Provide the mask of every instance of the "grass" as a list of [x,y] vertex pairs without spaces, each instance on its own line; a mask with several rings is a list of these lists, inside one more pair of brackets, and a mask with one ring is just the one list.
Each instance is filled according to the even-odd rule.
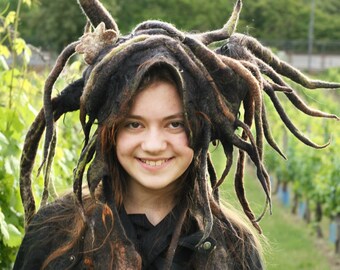
[[327,260],[317,247],[315,244],[315,237],[310,235],[310,231],[302,220],[290,214],[289,209],[285,208],[275,199],[273,202],[275,208],[272,216],[268,216],[260,223],[265,235],[268,239],[271,247],[270,251],[266,257],[268,269],[278,270],[281,269],[292,269],[325,270],[330,269]]
[[[265,257],[267,268],[269,270],[330,270],[331,268],[325,256],[318,248],[315,244],[317,240],[312,236],[308,227],[301,219],[291,214],[289,209],[285,207],[274,197],[273,200],[273,215],[266,214],[260,223],[264,234],[268,241],[269,245],[265,252]],[[263,208],[265,198],[264,194],[256,177],[252,165],[247,165],[245,180],[245,185],[248,199],[254,212],[259,215]],[[239,204],[234,194],[233,181],[233,172],[232,171],[220,189],[221,194],[223,199],[237,208],[235,209],[240,209]],[[220,146],[212,152],[212,157],[217,171],[220,175],[223,169],[225,160],[222,156]]]

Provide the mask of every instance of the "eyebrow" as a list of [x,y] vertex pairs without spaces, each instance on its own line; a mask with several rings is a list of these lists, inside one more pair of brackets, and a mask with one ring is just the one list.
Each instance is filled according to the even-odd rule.
[[[168,116],[163,119],[166,120],[177,118],[184,118],[184,112],[178,112],[180,113],[173,114]],[[139,115],[127,115],[126,118],[141,119],[143,119],[143,117]]]

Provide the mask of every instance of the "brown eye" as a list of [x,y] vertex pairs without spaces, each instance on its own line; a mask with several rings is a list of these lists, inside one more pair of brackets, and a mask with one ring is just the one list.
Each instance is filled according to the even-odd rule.
[[184,123],[180,121],[173,121],[175,122],[171,122],[169,125],[170,128],[175,129],[184,128]]
[[138,122],[129,122],[131,123],[127,123],[126,127],[132,129],[137,129],[141,127],[141,124]]

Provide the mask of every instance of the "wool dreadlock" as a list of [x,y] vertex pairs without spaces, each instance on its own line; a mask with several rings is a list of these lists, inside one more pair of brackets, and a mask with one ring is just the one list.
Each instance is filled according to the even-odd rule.
[[[273,138],[270,132],[266,109],[263,100],[263,92],[269,96],[277,112],[288,129],[302,142],[314,148],[322,148],[330,144],[317,145],[301,133],[294,125],[285,112],[276,94],[277,91],[283,92],[294,106],[309,116],[339,119],[336,115],[326,113],[310,108],[299,98],[294,89],[285,83],[284,76],[309,89],[324,88],[339,88],[340,84],[320,81],[310,79],[293,67],[277,58],[273,53],[254,38],[235,32],[243,1],[237,0],[230,18],[222,29],[199,34],[193,34],[182,32],[170,24],[158,21],[147,21],[140,24],[127,36],[120,35],[117,24],[98,0],[77,0],[95,31],[85,33],[80,40],[70,44],[59,56],[46,82],[44,92],[44,106],[31,126],[25,140],[21,162],[20,187],[27,224],[35,213],[35,203],[31,187],[31,174],[39,142],[45,129],[44,161],[45,173],[44,202],[48,196],[49,169],[53,159],[56,135],[54,124],[64,113],[80,110],[80,120],[84,129],[85,144],[77,166],[74,172],[74,190],[80,206],[82,205],[82,181],[86,166],[90,165],[86,175],[91,196],[102,181],[107,201],[114,205],[113,188],[105,176],[108,170],[104,161],[97,131],[90,133],[94,122],[102,123],[107,119],[116,115],[124,101],[134,96],[145,73],[151,68],[158,65],[166,66],[176,76],[180,95],[183,101],[186,119],[189,124],[189,140],[199,164],[196,194],[198,206],[204,217],[205,227],[203,241],[210,233],[212,226],[212,211],[210,207],[219,203],[218,188],[230,172],[233,161],[234,146],[240,150],[234,180],[236,193],[246,215],[257,230],[261,232],[258,222],[266,210],[257,219],[246,198],[243,181],[246,154],[250,157],[256,168],[258,178],[266,195],[266,207],[271,208],[270,183],[268,174],[263,164],[263,139],[282,156],[285,157]],[[85,62],[89,65],[81,78],[64,89],[58,97],[51,98],[53,86],[70,57],[76,52],[83,53]],[[208,151],[209,143],[221,142],[226,158],[226,164],[222,176],[218,179]],[[192,134],[190,127],[190,119],[194,118],[198,111],[201,116],[201,130],[199,134]],[[226,43],[214,50],[207,46],[219,40]],[[229,221],[222,215],[221,219],[227,227],[234,231]],[[243,121],[238,117],[241,104],[244,109],[244,117]],[[242,130],[241,137],[234,132],[238,127]],[[255,124],[255,137],[250,129]],[[179,219],[183,222],[186,208]],[[210,188],[213,192],[214,200],[210,195]],[[178,235],[182,225],[178,223]]]

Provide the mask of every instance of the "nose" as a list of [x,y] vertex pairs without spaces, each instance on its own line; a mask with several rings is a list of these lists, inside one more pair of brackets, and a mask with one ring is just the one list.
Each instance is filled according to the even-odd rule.
[[153,128],[155,129],[150,129],[145,135],[142,142],[141,147],[143,151],[148,152],[154,154],[156,154],[165,150],[167,146],[166,138],[162,131],[157,128]]

